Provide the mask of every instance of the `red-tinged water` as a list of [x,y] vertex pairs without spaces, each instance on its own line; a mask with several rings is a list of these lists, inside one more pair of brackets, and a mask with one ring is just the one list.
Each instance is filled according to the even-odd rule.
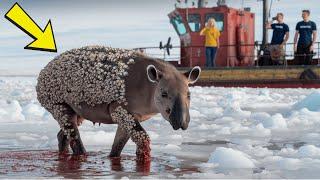
[[138,163],[135,156],[123,155],[119,158],[109,158],[107,152],[90,152],[85,156],[60,155],[55,151],[48,151],[42,150],[40,151],[12,151],[0,152],[0,178],[28,178],[37,177],[66,178],[91,178],[95,177],[102,178],[119,178],[123,177],[134,178],[139,178],[143,176],[148,176],[160,178],[171,177],[173,176],[178,177],[184,174],[188,174],[200,171],[195,167],[183,167],[184,165],[178,165],[164,159],[156,158],[152,158],[151,161],[144,163]]

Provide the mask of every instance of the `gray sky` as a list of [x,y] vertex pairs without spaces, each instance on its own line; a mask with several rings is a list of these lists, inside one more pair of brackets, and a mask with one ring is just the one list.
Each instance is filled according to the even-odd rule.
[[[157,46],[160,41],[164,41],[171,35],[174,45],[179,45],[179,40],[166,15],[174,9],[175,0],[73,0],[21,0],[17,1],[32,18],[37,22],[40,27],[44,28],[49,19],[51,19],[59,53],[72,48],[88,45],[98,44],[124,48],[129,48],[145,46]],[[8,70],[13,71],[20,68],[26,70],[38,70],[57,54],[52,53],[24,50],[23,47],[31,42],[31,38],[4,18],[4,15],[16,1],[8,0],[0,0],[0,70]],[[282,11],[285,15],[285,19],[291,30],[294,30],[296,22],[301,20],[301,9],[310,9],[312,13],[312,19],[320,26],[320,15],[319,0],[274,0],[272,14]],[[256,40],[261,40],[261,28],[262,24],[261,17],[262,3],[255,0],[243,0],[243,7],[249,6],[256,15]],[[228,5],[237,8],[242,8],[242,0],[227,0]],[[211,4],[215,3],[215,0],[209,0]],[[293,31],[291,31],[291,42],[293,35]]]

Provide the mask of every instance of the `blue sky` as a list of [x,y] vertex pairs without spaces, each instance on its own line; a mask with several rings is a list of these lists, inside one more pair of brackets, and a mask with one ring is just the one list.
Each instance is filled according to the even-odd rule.
[[[175,0],[89,0],[56,0],[52,1],[46,0],[21,0],[17,1],[42,28],[45,26],[49,19],[51,19],[55,35],[59,53],[69,49],[87,45],[97,44],[125,48],[129,48],[145,46],[158,46],[159,41],[164,41],[171,35],[174,45],[179,45],[179,40],[168,19],[167,14],[174,9]],[[0,72],[8,72],[12,73],[22,71],[30,73],[36,73],[50,60],[58,54],[33,51],[23,49],[24,46],[30,43],[32,39],[5,19],[4,15],[16,1],[6,0],[0,0]],[[274,0],[273,6],[272,15],[280,11],[285,14],[285,19],[293,31],[297,21],[301,20],[301,9],[310,9],[312,13],[312,18],[316,23],[320,25],[320,17],[319,0],[307,0],[303,1],[295,0]],[[261,40],[261,25],[262,3],[255,0],[244,0],[243,7],[249,6],[256,15],[256,40]],[[242,0],[227,0],[228,5],[233,7],[242,8]],[[290,41],[294,35],[292,30],[291,36]],[[216,1],[210,1],[211,6]]]

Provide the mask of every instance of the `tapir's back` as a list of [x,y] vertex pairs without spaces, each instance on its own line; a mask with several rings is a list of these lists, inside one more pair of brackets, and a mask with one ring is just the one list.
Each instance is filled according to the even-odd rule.
[[134,51],[100,46],[90,46],[68,51],[58,56],[49,63],[40,73],[38,79],[38,83],[36,88],[39,102],[48,109],[51,109],[55,103],[66,103],[76,105],[80,104],[82,102],[92,106],[98,104],[114,102],[125,103],[125,78],[128,74],[128,70],[130,65],[135,63],[135,58],[141,55]]

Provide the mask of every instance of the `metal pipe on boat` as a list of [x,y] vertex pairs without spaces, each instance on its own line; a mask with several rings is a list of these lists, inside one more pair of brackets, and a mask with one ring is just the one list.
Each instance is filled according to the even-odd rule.
[[269,0],[263,0],[263,33],[262,46],[263,50],[264,48],[267,44],[268,40],[268,31],[266,27],[266,23],[268,22],[269,4]]
[[206,7],[205,6],[205,1],[207,0],[198,0],[198,8]]

